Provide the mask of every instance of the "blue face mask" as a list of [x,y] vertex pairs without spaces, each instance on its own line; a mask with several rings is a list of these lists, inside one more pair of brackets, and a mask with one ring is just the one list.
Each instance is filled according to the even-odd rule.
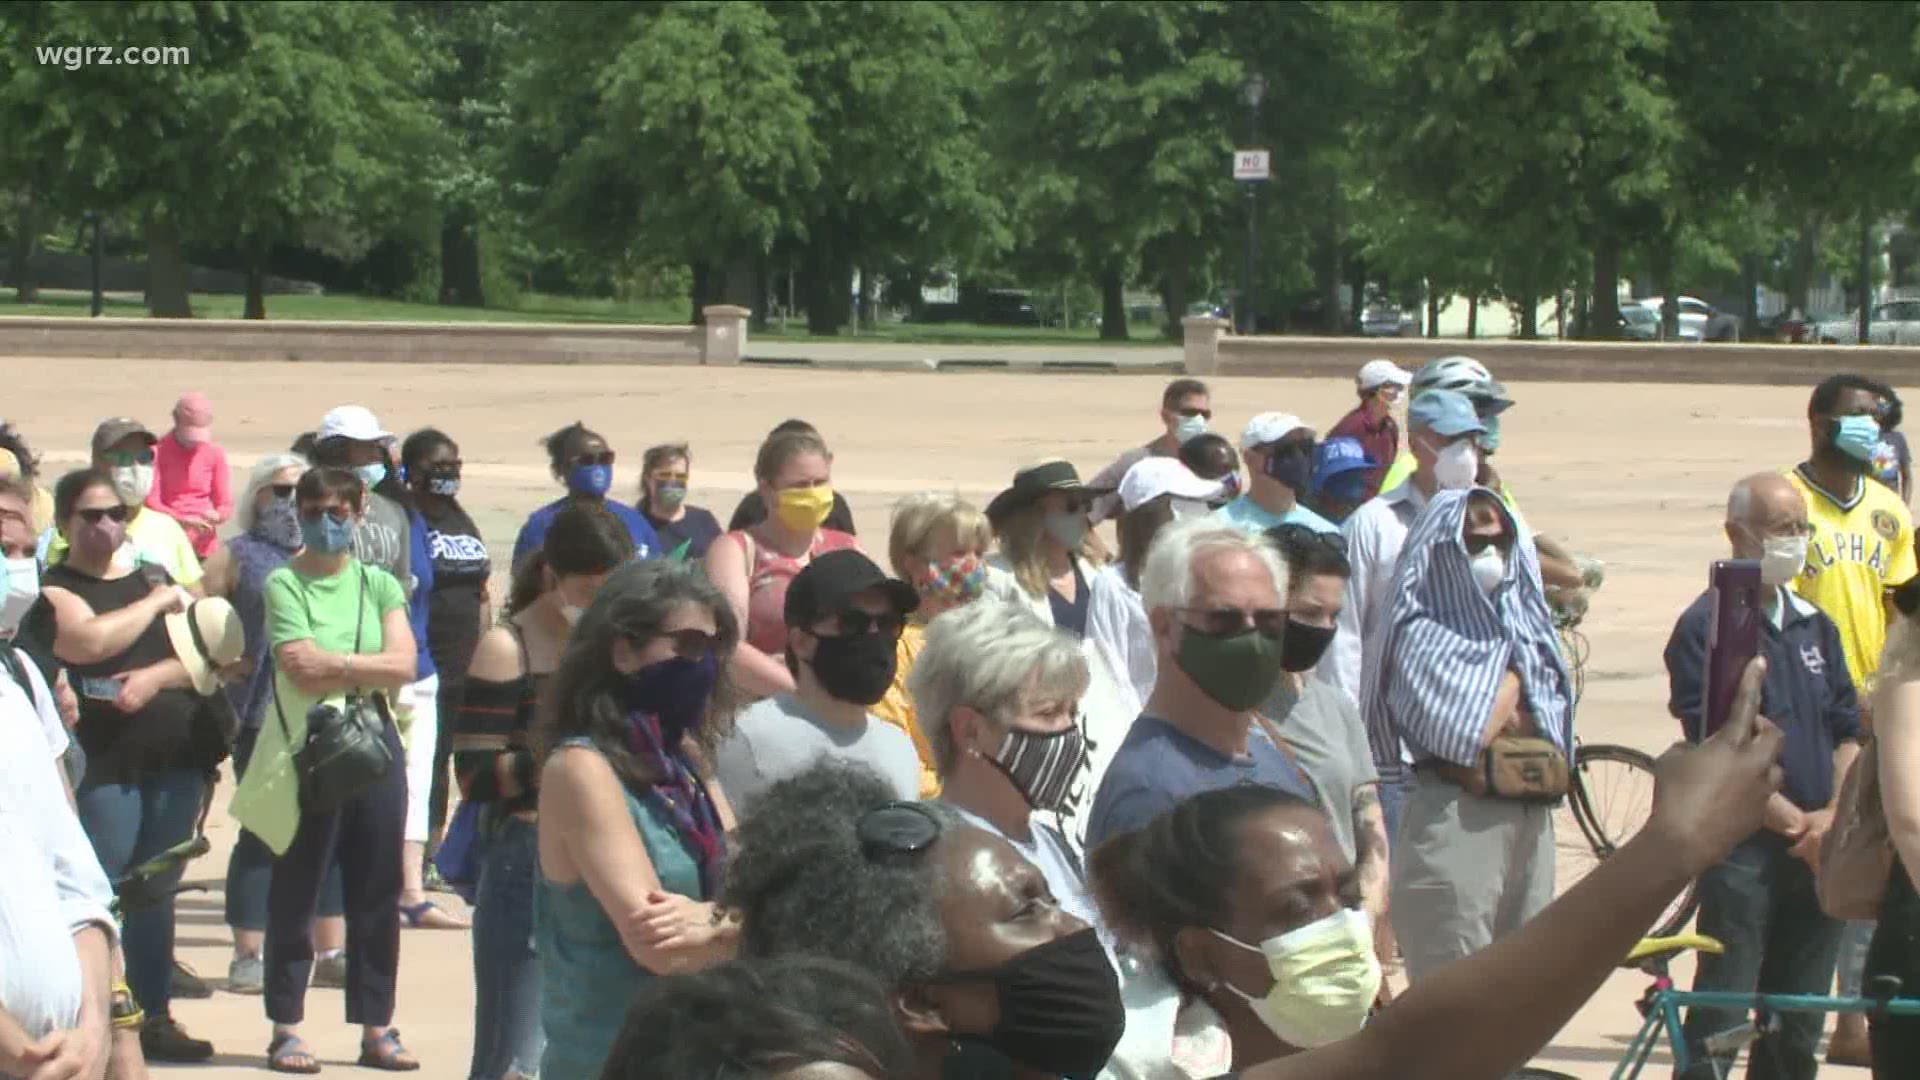
[[353,545],[357,530],[357,523],[351,518],[343,522],[336,522],[330,515],[322,514],[316,519],[301,518],[300,533],[303,544],[309,550],[321,555],[332,555],[350,551]]
[[1872,462],[1874,451],[1883,434],[1879,422],[1873,417],[1861,415],[1839,417],[1833,420],[1830,439],[1834,447],[1851,459],[1864,465]]
[[387,475],[387,464],[378,462],[357,466],[353,469],[369,492],[383,482]]
[[1481,420],[1485,430],[1478,438],[1477,442],[1483,452],[1490,454],[1498,449],[1501,443],[1501,429],[1499,413]]
[[575,465],[567,475],[567,486],[569,491],[575,494],[599,497],[604,496],[612,485],[612,469],[610,465],[593,464]]

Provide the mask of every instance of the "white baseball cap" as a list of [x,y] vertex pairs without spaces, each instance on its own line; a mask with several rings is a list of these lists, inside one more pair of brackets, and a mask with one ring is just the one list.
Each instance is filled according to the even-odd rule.
[[375,416],[369,409],[358,405],[341,405],[327,413],[316,433],[316,442],[322,442],[334,438],[343,438],[355,441],[370,442],[389,442],[395,437],[382,428]]
[[1368,362],[1361,367],[1357,377],[1358,388],[1362,393],[1390,383],[1399,386],[1404,389],[1409,386],[1413,375],[1386,359],[1376,359]]
[[1243,432],[1240,449],[1244,451],[1260,448],[1277,442],[1293,431],[1305,426],[1303,421],[1295,415],[1275,412],[1258,414],[1249,421]]
[[1205,502],[1219,498],[1224,490],[1221,482],[1201,479],[1177,458],[1151,456],[1132,466],[1123,477],[1117,491],[1125,510],[1130,511],[1162,495],[1170,495],[1174,498]]

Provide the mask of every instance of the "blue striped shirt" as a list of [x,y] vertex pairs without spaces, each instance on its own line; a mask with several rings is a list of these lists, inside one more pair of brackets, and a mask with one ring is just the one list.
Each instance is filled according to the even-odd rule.
[[1375,747],[1404,740],[1417,760],[1438,759],[1467,766],[1477,762],[1499,684],[1510,669],[1519,675],[1524,701],[1543,736],[1568,752],[1573,728],[1570,683],[1546,601],[1536,549],[1529,533],[1508,520],[1515,538],[1503,582],[1490,598],[1474,580],[1462,536],[1470,491],[1437,492],[1412,527],[1394,574],[1389,612],[1383,632],[1368,642],[1366,668],[1378,681],[1368,699],[1366,722]]

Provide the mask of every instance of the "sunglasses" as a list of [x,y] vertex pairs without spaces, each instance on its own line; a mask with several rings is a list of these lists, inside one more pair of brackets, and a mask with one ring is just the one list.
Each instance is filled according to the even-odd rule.
[[297,484],[290,483],[286,484],[273,484],[269,485],[274,497],[281,499],[291,498],[295,495]]
[[155,453],[150,447],[137,451],[109,451],[103,455],[103,459],[113,466],[122,467],[137,464],[152,464],[155,459]]
[[1181,408],[1173,411],[1178,415],[1184,418],[1200,418],[1211,419],[1213,414],[1209,408]]
[[840,633],[832,635],[815,635],[831,637],[857,637],[872,633],[880,634],[897,639],[902,634],[905,624],[905,617],[899,613],[874,614],[858,609],[846,609],[837,613]]
[[721,639],[716,635],[693,629],[688,629],[665,633],[660,636],[670,641],[676,656],[689,659],[697,659],[705,656],[717,654],[721,645]]
[[304,521],[318,521],[324,516],[331,519],[336,524],[345,523],[352,517],[353,511],[347,506],[336,504],[329,506],[309,506],[300,508],[299,517]]
[[1498,534],[1481,534],[1464,537],[1464,545],[1469,555],[1478,555],[1490,547],[1500,545],[1502,541],[1510,540],[1507,534],[1503,532]]
[[889,856],[918,855],[925,852],[937,841],[943,830],[941,822],[922,805],[895,801],[876,806],[862,815],[856,825],[856,835],[866,859],[877,860]]
[[1284,609],[1263,609],[1251,611],[1235,608],[1207,609],[1177,608],[1182,614],[1197,617],[1199,623],[1187,622],[1188,629],[1208,637],[1231,637],[1242,633],[1250,628],[1271,640],[1280,640],[1284,635],[1288,616]]
[[103,519],[110,519],[121,524],[127,521],[130,515],[129,509],[121,504],[108,507],[80,509],[76,511],[77,515],[89,525],[99,525]]
[[571,463],[576,466],[610,466],[614,464],[616,459],[615,452],[609,449],[597,453],[582,453],[574,456]]
[[1326,532],[1296,523],[1286,523],[1268,530],[1267,537],[1284,551],[1295,551],[1317,549],[1325,549],[1346,556],[1346,544],[1344,535],[1337,532]]

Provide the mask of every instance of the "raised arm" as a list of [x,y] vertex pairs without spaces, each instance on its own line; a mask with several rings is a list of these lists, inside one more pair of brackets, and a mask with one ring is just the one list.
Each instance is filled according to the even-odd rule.
[[[743,544],[728,534],[721,537],[709,547],[705,562],[708,577],[728,600],[742,629],[748,625],[749,593],[748,568]],[[749,693],[759,697],[794,691],[793,677],[783,660],[771,656],[743,639],[736,648],[731,662],[734,679]]]

